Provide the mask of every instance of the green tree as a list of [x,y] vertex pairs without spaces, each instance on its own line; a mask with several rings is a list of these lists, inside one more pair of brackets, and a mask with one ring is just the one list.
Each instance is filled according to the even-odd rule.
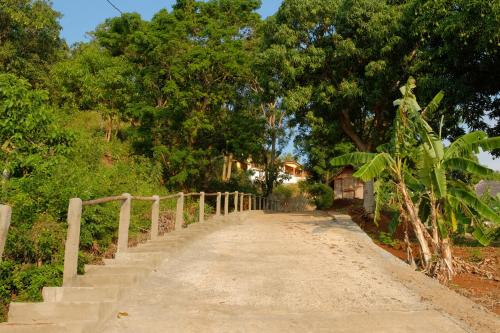
[[403,21],[407,31],[407,38],[414,41],[414,58],[409,69],[409,74],[417,78],[419,94],[423,100],[431,100],[435,91],[444,90],[446,97],[437,113],[427,116],[434,127],[438,127],[444,115],[443,136],[455,138],[464,133],[464,123],[472,130],[482,130],[493,136],[500,136],[500,101],[499,97],[500,85],[496,78],[500,76],[500,28],[500,5],[498,1],[480,0],[415,0],[410,2],[405,12]]
[[64,42],[59,35],[61,28],[58,21],[61,15],[53,9],[48,1],[42,0],[1,0],[0,5],[0,71],[12,73],[25,78],[36,87],[47,83],[50,66],[60,59],[66,47]]
[[75,106],[83,110],[97,110],[106,122],[105,139],[109,142],[113,135],[113,130],[117,131],[120,126],[120,121],[127,119],[127,107],[132,98],[134,72],[125,58],[120,56],[114,57],[95,43],[80,45],[74,50],[71,58],[54,66],[52,70],[52,98],[61,105]]
[[[400,219],[405,223],[409,223],[419,243],[422,254],[422,266],[428,273],[441,279],[448,280],[454,275],[454,264],[451,251],[451,235],[456,231],[460,222],[472,225],[477,231],[473,234],[483,237],[484,221],[490,221],[500,225],[500,216],[476,195],[473,188],[456,176],[456,171],[463,175],[472,174],[485,179],[500,179],[500,174],[477,163],[472,157],[479,149],[490,150],[500,147],[500,137],[488,138],[484,132],[473,132],[460,137],[445,149],[441,136],[435,133],[425,119],[425,115],[436,110],[444,95],[439,93],[424,110],[420,108],[413,93],[415,81],[411,78],[405,86],[400,89],[403,97],[393,103],[398,106],[395,118],[390,143],[379,147],[379,153],[374,154],[357,152],[334,158],[331,162],[334,166],[350,164],[363,166],[353,175],[365,181],[385,176],[384,182],[389,181],[394,193],[394,198],[400,212]],[[413,261],[410,250],[410,261]],[[377,212],[382,207],[378,205]]]
[[171,12],[160,10],[150,22],[143,22],[137,15],[127,14],[108,20],[95,31],[96,41],[116,56],[125,56],[135,67],[138,97],[130,107],[133,121],[138,152],[154,157],[164,165],[166,183],[174,187],[191,187],[206,183],[210,179],[221,175],[220,170],[215,170],[216,166],[223,166],[218,162],[230,157],[244,160],[255,153],[261,141],[259,137],[263,125],[257,110],[251,101],[252,97],[250,84],[252,76],[251,64],[256,44],[256,27],[261,22],[256,10],[260,5],[260,1],[227,0],[223,1],[178,1]]
[[[361,0],[285,0],[276,15],[272,17],[266,34],[267,50],[277,67],[285,107],[295,115],[295,120],[303,129],[299,138],[303,141],[321,134],[350,141],[362,152],[374,152],[377,146],[387,141],[395,114],[390,101],[397,98],[400,85],[410,73],[419,78],[419,91],[427,103],[431,100],[435,91],[444,90],[450,97],[439,111],[428,118],[435,127],[444,115],[445,128],[444,135],[454,137],[463,133],[464,124],[473,129],[489,130],[493,135],[498,125],[496,121],[499,85],[493,76],[498,76],[498,5],[488,0],[466,1],[433,1],[419,0],[397,1]],[[371,211],[373,207],[373,193],[365,193],[365,209]],[[329,130],[316,126],[320,118]],[[482,116],[491,116],[493,124],[484,121]],[[479,17],[482,22],[477,25],[471,23]],[[464,36],[460,43],[455,39],[456,35]],[[324,138],[324,142],[331,142],[331,138]],[[463,43],[470,43],[471,50]]]
[[48,92],[41,90],[34,90],[28,82],[11,74],[0,74],[0,144],[1,168],[4,174],[4,178],[21,177],[28,174],[44,161],[45,159],[58,153],[65,152],[72,140],[72,136],[56,124],[56,115],[53,110],[48,104]]

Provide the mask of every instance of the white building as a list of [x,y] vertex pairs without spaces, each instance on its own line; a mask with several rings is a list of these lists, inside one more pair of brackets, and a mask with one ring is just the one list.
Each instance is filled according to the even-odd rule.
[[[284,162],[282,168],[281,166],[280,175],[284,184],[295,184],[306,179],[308,175],[303,166],[295,161],[290,160]],[[250,177],[252,181],[265,181],[265,171],[260,167],[251,163],[252,162],[243,163],[237,162],[237,168],[244,169],[242,170],[252,171],[252,175]]]

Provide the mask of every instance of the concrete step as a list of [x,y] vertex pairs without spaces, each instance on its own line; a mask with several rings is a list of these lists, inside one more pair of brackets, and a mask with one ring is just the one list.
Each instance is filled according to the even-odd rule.
[[197,223],[189,225],[187,229],[193,231],[211,231],[215,230],[220,227],[217,225],[210,224],[204,223]]
[[169,257],[172,253],[188,245],[185,243],[159,243],[155,244],[150,244],[139,247],[128,249],[128,253],[134,254],[145,253],[143,252],[162,253],[165,257]]
[[120,297],[124,289],[117,287],[44,287],[42,291],[44,302],[73,302],[77,301],[82,302],[92,302],[115,301]]
[[115,254],[116,263],[118,262],[122,263],[132,261],[141,261],[153,264],[153,263],[158,264],[169,258],[164,253],[154,252],[131,252],[130,250],[127,252],[119,252]]
[[77,322],[71,322],[64,324],[20,324],[6,323],[0,324],[0,332],[5,333],[80,333],[93,332],[94,325],[96,324],[92,322],[79,321]]
[[85,265],[85,275],[96,275],[117,274],[126,274],[147,273],[152,270],[151,265],[131,263],[132,264],[126,264],[104,265]]
[[[194,235],[191,229],[190,231],[189,228],[185,228],[187,229],[180,231],[169,232],[168,234],[164,234],[164,235],[157,238],[158,240],[176,238],[193,237]],[[154,242],[154,240],[150,240],[150,242]]]
[[125,287],[130,286],[135,284],[143,278],[147,274],[136,273],[138,274],[115,274],[93,275],[83,275],[77,276],[75,280],[71,284],[72,287]]
[[10,304],[8,316],[8,322],[17,324],[56,323],[61,323],[77,321],[97,321],[105,317],[114,309],[113,302],[52,302],[30,303],[18,303],[14,302]]

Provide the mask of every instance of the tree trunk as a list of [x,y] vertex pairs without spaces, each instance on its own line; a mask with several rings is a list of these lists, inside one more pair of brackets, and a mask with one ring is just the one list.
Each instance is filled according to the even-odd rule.
[[228,181],[230,180],[232,171],[233,158],[233,154],[231,152],[228,157],[227,168],[226,177]]
[[425,236],[425,227],[420,220],[416,211],[414,204],[409,195],[407,191],[405,183],[399,182],[398,186],[403,197],[404,204],[406,208],[410,222],[411,223],[416,237],[419,243],[422,252],[424,263],[425,270],[429,268],[431,262],[432,256],[427,240]]
[[446,269],[447,275],[446,277],[449,281],[455,274],[453,266],[453,259],[452,255],[450,239],[446,238],[441,241],[441,256],[446,266]]
[[106,131],[105,136],[106,142],[110,142],[112,137],[113,123],[113,118],[111,115],[108,119],[108,123],[106,127]]
[[225,155],[225,153],[223,157],[224,163],[223,161],[222,176],[222,180],[224,183],[227,179],[227,173],[226,175],[227,168],[227,164],[228,156]]
[[[351,122],[348,112],[344,110],[339,114],[340,123],[341,127],[344,132],[353,142],[360,151],[365,152],[371,152],[372,148],[371,144],[365,143],[362,139],[357,133]],[[372,215],[375,211],[374,187],[372,181],[365,183],[364,190],[363,205],[364,209],[367,214]]]
[[364,183],[363,196],[363,207],[366,213],[370,215],[373,215],[375,211],[375,206],[374,185],[374,181],[372,180]]

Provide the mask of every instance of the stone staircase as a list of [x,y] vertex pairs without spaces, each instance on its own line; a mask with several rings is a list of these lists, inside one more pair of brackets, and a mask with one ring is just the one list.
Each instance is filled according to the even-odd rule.
[[171,258],[186,245],[228,224],[240,221],[246,217],[250,212],[230,213],[227,217],[215,217],[202,223],[191,224],[186,228],[171,232],[153,241],[148,241],[124,252],[117,252],[114,259],[104,259],[104,265],[85,265],[85,274],[77,276],[68,286],[58,287],[47,287],[43,289],[43,303],[11,303],[7,323],[0,324],[0,333],[89,333],[98,332],[100,327],[107,319],[118,315],[117,310],[119,302],[128,290],[143,281],[163,262]]

